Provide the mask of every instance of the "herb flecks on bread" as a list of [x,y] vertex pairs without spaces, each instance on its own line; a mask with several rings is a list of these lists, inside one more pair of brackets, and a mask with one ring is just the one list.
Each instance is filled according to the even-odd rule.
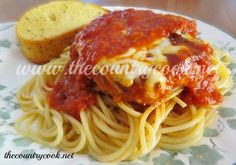
[[74,1],[55,1],[37,7],[30,10],[23,15],[20,19],[16,26],[16,34],[21,46],[21,48],[25,56],[34,63],[41,64],[45,63],[56,57],[57,57],[61,54],[65,47],[69,46],[72,42],[74,38],[76,33],[80,31],[84,26],[88,24],[94,19],[108,12],[107,10],[100,7],[96,5],[80,2]]

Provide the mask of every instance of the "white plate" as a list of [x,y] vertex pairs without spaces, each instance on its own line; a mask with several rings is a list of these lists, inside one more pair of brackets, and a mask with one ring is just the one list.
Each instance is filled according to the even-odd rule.
[[[34,153],[41,154],[56,153],[58,149],[43,146],[21,136],[16,133],[13,127],[17,117],[22,113],[15,99],[16,91],[32,76],[29,72],[25,75],[17,75],[16,70],[19,65],[29,64],[33,65],[21,53],[15,34],[15,23],[7,23],[3,24],[0,24],[0,165],[11,164],[51,164],[53,163],[58,165],[63,164],[73,164],[78,165],[99,164],[91,156],[85,155],[77,155],[72,159],[43,159],[39,161],[36,159],[8,159],[4,158],[4,154],[10,151],[14,154],[27,153]],[[193,147],[177,152],[160,150],[156,150],[145,156],[131,162],[123,162],[117,163],[117,165],[130,164],[134,165],[149,164],[159,165],[163,164],[176,165],[190,164],[192,165],[203,164],[209,165],[213,164],[236,165],[236,159],[235,155],[236,151],[236,92],[235,89],[227,93],[228,94],[224,98],[224,102],[219,110],[218,120],[210,128],[206,129],[204,136],[199,144]],[[225,51],[230,53],[234,63],[230,65],[231,69],[234,70],[234,81],[236,81],[236,40],[227,34],[214,27],[200,21],[197,21],[199,36],[203,39],[212,43],[217,47],[222,49]],[[126,9],[123,7],[106,7],[111,10]],[[154,12],[161,13],[168,13],[160,10],[153,10]]]

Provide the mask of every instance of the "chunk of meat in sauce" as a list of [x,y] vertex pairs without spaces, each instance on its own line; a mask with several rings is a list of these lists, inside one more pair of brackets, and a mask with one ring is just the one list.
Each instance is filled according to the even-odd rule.
[[[183,34],[188,32],[194,39],[196,36],[196,25],[195,21],[189,20],[179,16],[156,14],[150,11],[142,11],[130,9],[128,10],[111,12],[100,17],[93,21],[80,32],[78,33],[74,42],[72,45],[70,54],[71,60],[63,72],[67,74],[70,63],[82,59],[84,66],[90,65],[94,66],[102,57],[111,58],[124,53],[131,47],[138,49],[151,43],[160,38],[164,37],[168,38],[177,31],[179,31]],[[85,109],[95,103],[95,97],[96,93],[95,88],[101,89],[111,95],[117,96],[118,100],[137,102],[145,104],[152,103],[159,100],[152,100],[146,97],[141,97],[140,93],[144,93],[145,88],[138,88],[138,90],[143,90],[138,93],[136,87],[141,87],[137,84],[128,89],[124,90],[127,92],[118,92],[105,80],[91,74],[84,75],[77,72],[72,75],[63,74],[62,76],[55,85],[52,92],[49,95],[49,103],[51,107],[68,113],[77,118],[79,118],[80,109]],[[189,42],[172,37],[172,44],[176,45],[181,44],[187,45],[191,51],[187,56],[199,56],[199,52],[205,53],[208,59],[211,52],[209,52],[209,46],[205,44],[197,46]],[[195,90],[192,92],[187,92],[187,96],[191,98],[192,102],[197,97],[196,92],[199,92]],[[199,101],[198,104],[213,104],[217,102]],[[201,59],[197,62],[205,64],[205,59]],[[184,53],[177,55],[180,60],[183,54]],[[169,61],[171,65],[173,61],[169,57]],[[206,93],[205,97],[212,97],[207,94]],[[194,89],[194,87],[189,87],[190,89]],[[184,52],[185,55],[188,52]],[[179,63],[179,61],[173,63]]]

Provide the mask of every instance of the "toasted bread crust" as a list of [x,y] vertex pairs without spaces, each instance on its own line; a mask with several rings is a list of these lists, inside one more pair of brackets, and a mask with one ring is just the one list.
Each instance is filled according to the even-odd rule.
[[[69,1],[60,1],[58,2],[53,2],[43,5],[43,9],[42,13],[37,12],[41,10],[41,6],[32,9],[24,14],[20,19],[16,26],[16,34],[20,44],[22,50],[24,54],[28,59],[34,63],[39,64],[43,64],[58,56],[62,53],[65,48],[71,44],[75,36],[84,26],[97,17],[109,11],[103,8],[96,5],[90,4],[86,4],[81,2]],[[61,22],[55,22],[55,31],[53,26],[51,26],[54,22],[47,24],[47,20],[40,15],[46,16],[48,10],[53,13],[56,18]],[[68,12],[63,15],[58,12],[60,8],[55,11],[53,9],[60,5],[67,5]],[[82,23],[78,22],[80,16],[75,14],[81,11],[81,14],[83,14]],[[39,31],[38,28],[40,23],[44,31]],[[80,10],[75,12],[70,12],[70,8],[74,10]],[[35,19],[43,22],[35,23]],[[66,26],[62,25],[65,21]],[[83,13],[86,11],[91,13]],[[51,31],[49,34],[47,30]],[[90,9],[89,12],[87,9]],[[86,9],[82,9],[86,7]],[[35,28],[36,30],[32,29]],[[42,18],[42,20],[39,19]]]

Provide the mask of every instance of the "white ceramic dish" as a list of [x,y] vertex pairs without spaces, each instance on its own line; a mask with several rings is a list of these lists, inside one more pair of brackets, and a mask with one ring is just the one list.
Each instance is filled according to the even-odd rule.
[[[15,23],[5,23],[0,25],[0,165],[11,164],[55,164],[59,165],[66,164],[76,165],[101,164],[88,155],[75,155],[73,159],[43,159],[40,161],[35,158],[33,159],[10,159],[4,158],[5,153],[11,151],[12,154],[29,153],[45,154],[56,153],[58,149],[43,146],[28,139],[24,138],[16,133],[14,129],[14,123],[17,117],[22,113],[16,101],[15,96],[18,89],[33,75],[28,72],[26,75],[16,75],[17,66],[27,64],[33,65],[21,53],[15,34]],[[224,102],[219,110],[219,114],[217,119],[211,128],[207,128],[204,133],[204,136],[199,144],[195,146],[178,152],[168,151],[157,149],[145,156],[133,161],[116,163],[117,165],[130,164],[134,165],[149,164],[160,165],[164,164],[173,165],[181,165],[185,164],[196,165],[209,165],[213,164],[236,165],[236,156],[235,158],[236,149],[236,90],[234,89],[224,97]],[[200,21],[197,21],[199,37],[230,53],[233,60],[233,62],[230,66],[234,75],[234,86],[236,86],[236,40],[227,34],[214,27]],[[125,9],[124,7],[106,7],[111,10]],[[167,12],[151,9],[157,13],[167,13]]]

